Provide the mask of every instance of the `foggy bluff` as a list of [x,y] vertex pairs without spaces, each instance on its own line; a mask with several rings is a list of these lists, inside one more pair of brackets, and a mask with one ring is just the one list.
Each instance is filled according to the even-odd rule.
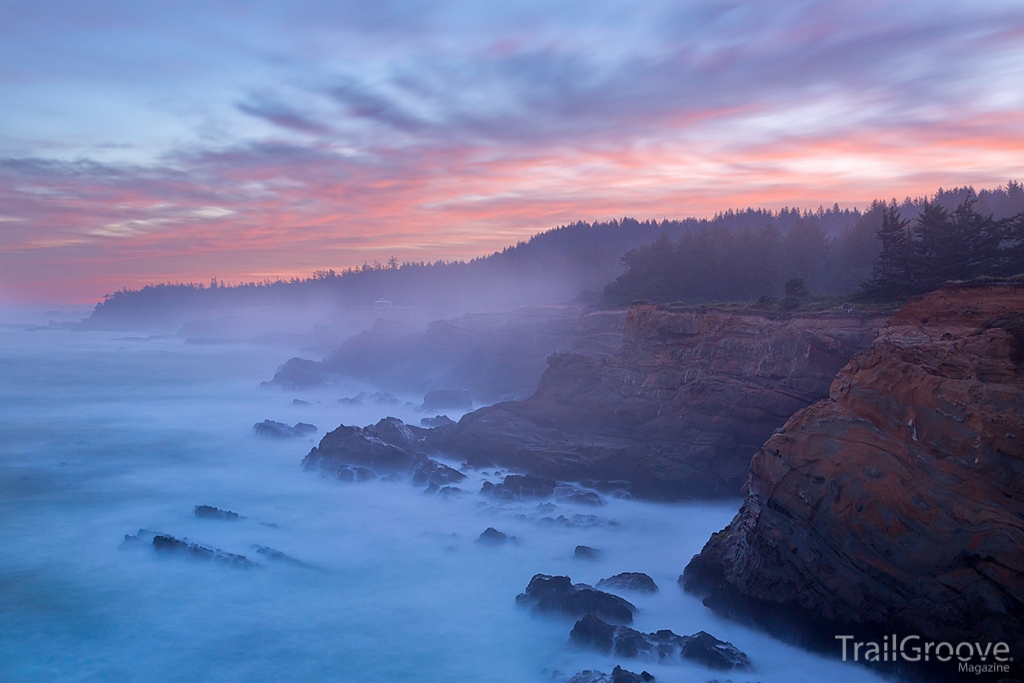
[[[280,344],[283,322],[266,300],[294,313],[293,296],[317,303],[303,314],[323,327],[298,330],[287,341],[328,353],[319,361],[292,358],[268,384],[287,391],[323,394],[353,378],[389,393],[424,396],[436,390],[465,393],[477,408],[451,424],[436,419],[429,429],[390,418],[371,425],[334,426],[304,460],[307,468],[350,483],[406,477],[438,496],[541,501],[635,498],[662,501],[746,498],[738,515],[687,567],[679,583],[720,613],[836,655],[816,634],[840,628],[878,642],[891,627],[922,630],[927,623],[953,623],[939,638],[962,632],[976,639],[991,635],[1021,651],[1024,584],[1024,517],[1015,505],[1024,495],[1024,396],[1019,379],[1024,375],[1024,212],[1020,184],[988,193],[940,192],[928,202],[876,203],[867,211],[726,213],[706,222],[574,224],[473,263],[375,266],[301,281],[234,288],[171,287],[113,296],[84,325],[104,325],[153,296],[174,300],[180,291],[203,303],[201,317],[189,306],[150,309],[158,322],[197,342],[244,337]],[[723,283],[747,286],[717,297],[704,277],[687,286],[681,263],[695,254],[735,260],[762,259],[745,283],[722,270]],[[466,473],[493,469],[502,476],[478,489],[465,484]],[[975,279],[972,283],[944,284],[926,280],[934,272]],[[934,540],[927,528],[935,517],[948,521],[946,535]],[[625,310],[610,307],[633,292],[648,295]],[[949,672],[906,669],[903,675],[947,677]],[[252,326],[253,312],[267,314],[269,327]],[[890,591],[864,589],[865,575]],[[628,244],[628,234],[646,233],[647,242]],[[444,411],[420,407],[427,420]],[[855,436],[855,458],[844,457]],[[253,310],[227,303],[246,299]]]

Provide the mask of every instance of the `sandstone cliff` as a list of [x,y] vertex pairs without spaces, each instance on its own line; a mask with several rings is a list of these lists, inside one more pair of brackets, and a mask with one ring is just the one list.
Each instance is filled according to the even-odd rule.
[[752,458],[746,501],[731,525],[713,536],[679,580],[688,590],[706,595],[705,604],[719,611],[749,617],[773,630],[837,651],[835,633],[912,634],[939,641],[1008,642],[1019,661],[1024,647],[1024,285],[996,285],[952,285],[911,301],[884,327],[870,347],[849,362],[833,381],[829,397],[795,414]]
[[474,464],[497,464],[567,481],[580,481],[602,488],[624,488],[641,497],[667,499],[739,496],[752,453],[795,411],[826,395],[832,376],[856,353],[867,346],[885,317],[844,313],[775,317],[710,310],[669,311],[646,303],[629,309],[622,348],[609,359],[570,354],[553,355],[534,395],[525,401],[502,403],[476,411],[431,439],[436,448],[458,454]]

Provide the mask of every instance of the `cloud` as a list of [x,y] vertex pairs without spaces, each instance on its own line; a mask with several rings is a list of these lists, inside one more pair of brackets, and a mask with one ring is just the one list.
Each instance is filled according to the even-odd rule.
[[354,266],[369,258],[460,258],[486,253],[545,228],[579,219],[707,215],[735,205],[864,204],[874,198],[928,193],[940,184],[989,186],[1024,176],[1019,123],[1024,112],[1024,93],[1019,88],[1019,46],[1024,33],[1024,10],[1012,3],[880,3],[862,2],[403,3],[266,3],[234,13],[208,3],[136,7],[126,15],[101,2],[93,16],[49,19],[28,3],[15,3],[0,36],[0,215],[0,263],[6,291],[29,291],[42,283],[92,296],[155,279],[244,279],[247,273],[303,274],[316,268]]

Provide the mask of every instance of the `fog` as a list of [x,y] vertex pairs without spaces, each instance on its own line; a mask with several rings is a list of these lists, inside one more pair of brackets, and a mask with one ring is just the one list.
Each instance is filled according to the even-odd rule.
[[[590,524],[570,528],[540,524],[537,503],[496,504],[475,494],[483,480],[496,480],[493,471],[469,472],[468,494],[450,500],[427,496],[404,481],[345,484],[302,471],[300,460],[321,436],[341,423],[365,425],[389,414],[419,425],[421,396],[399,396],[394,404],[341,405],[336,399],[375,388],[352,383],[291,394],[258,387],[294,348],[252,343],[188,344],[180,337],[132,338],[108,332],[78,332],[0,326],[0,539],[0,679],[7,681],[442,681],[547,682],[584,669],[650,671],[661,681],[853,682],[879,680],[862,668],[813,655],[711,614],[674,582],[691,556],[732,517],[740,503],[665,505],[613,499],[598,509],[559,504],[555,515],[596,515]],[[684,635],[704,629],[748,653],[756,672],[724,675],[691,663],[664,664],[607,657],[568,645],[572,619],[534,617],[514,603],[534,573],[565,574],[588,584],[622,571],[646,571],[662,589],[652,596],[628,596],[640,609],[633,627],[645,631],[667,628]],[[126,533],[161,532],[246,556],[260,566],[253,570],[157,554],[149,544],[119,550]],[[313,439],[269,440],[255,436],[252,425],[265,419],[316,424],[320,429]],[[474,541],[489,526],[515,536],[518,543],[493,548]],[[239,520],[203,520],[192,514],[196,505],[211,505],[243,515]],[[577,543],[604,550],[601,560],[587,562],[572,557]],[[296,562],[275,562],[255,552],[254,545],[276,548]]]

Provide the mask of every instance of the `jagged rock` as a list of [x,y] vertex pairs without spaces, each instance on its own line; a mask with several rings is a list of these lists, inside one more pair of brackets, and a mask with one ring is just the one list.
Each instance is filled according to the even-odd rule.
[[292,400],[292,405],[297,406],[307,406],[311,405],[309,401],[302,400],[300,399],[296,398]]
[[468,409],[472,407],[472,399],[468,391],[462,390],[436,389],[426,393],[423,400],[423,407],[429,410],[433,410],[449,408],[456,409]]
[[575,490],[570,494],[557,498],[557,502],[591,506],[596,507],[602,506],[606,503],[603,498],[595,492]]
[[477,540],[478,543],[489,545],[503,545],[510,541],[514,541],[516,537],[507,535],[504,533],[499,531],[492,527],[488,527],[485,531],[481,533]]
[[646,574],[637,572],[624,572],[599,581],[596,587],[608,590],[627,590],[639,592],[654,593],[658,592],[658,587],[651,577]]
[[280,551],[269,546],[253,545],[253,549],[255,549],[256,553],[261,556],[273,561],[303,567],[309,567],[309,565],[301,561],[291,557]]
[[574,551],[574,557],[578,559],[591,560],[599,559],[603,554],[601,550],[583,545],[577,545]]
[[705,596],[704,603],[718,612],[754,621],[770,630],[835,653],[834,633],[855,634],[874,641],[894,631],[936,642],[1007,642],[1012,653],[1024,653],[1024,285],[1019,284],[954,284],[910,301],[881,331],[871,347],[853,358],[835,377],[829,398],[795,414],[752,458],[746,501],[727,529],[714,534],[680,579],[686,590]]
[[322,386],[326,381],[319,362],[298,358],[291,358],[280,367],[271,381],[261,383],[261,386],[277,385],[285,389],[294,390]]
[[292,426],[283,423],[270,420],[265,420],[261,423],[256,423],[254,426],[255,433],[260,436],[275,438],[290,438],[303,437],[316,433],[317,427],[311,424],[299,422]]
[[481,493],[500,500],[520,500],[528,498],[547,498],[553,496],[558,484],[553,480],[547,478],[530,475],[507,475],[501,483],[496,485],[486,481],[481,488]]
[[611,679],[611,683],[650,683],[656,680],[654,676],[647,671],[643,671],[639,674],[628,671],[616,665],[612,672]]
[[205,505],[197,505],[194,509],[194,513],[196,517],[207,519],[234,520],[242,519],[240,515],[232,511],[224,510],[211,506]]
[[620,597],[582,585],[573,585],[569,577],[537,574],[531,580],[524,593],[517,596],[517,604],[529,607],[536,613],[557,613],[577,617],[587,614],[596,615],[612,623],[621,624],[631,624],[636,607]]
[[428,430],[408,425],[393,417],[386,417],[374,425],[362,428],[343,425],[324,436],[317,447],[313,448],[302,462],[304,468],[351,482],[365,481],[377,478],[397,478],[409,476],[415,486],[432,487],[432,492],[465,479],[465,475],[457,470],[431,459],[419,451],[423,436]]
[[421,418],[420,422],[423,427],[430,428],[440,427],[457,424],[446,415],[443,414],[438,416]]
[[886,316],[838,313],[771,316],[708,310],[673,311],[646,304],[630,307],[622,348],[612,358],[597,358],[576,354],[553,354],[536,392],[527,400],[500,403],[469,413],[458,422],[429,437],[433,448],[460,456],[479,468],[499,465],[561,481],[579,482],[601,491],[625,488],[636,497],[660,499],[704,498],[738,496],[747,473],[750,456],[792,413],[827,395],[830,379],[854,354],[866,347]]
[[570,635],[570,640],[579,646],[594,649],[602,653],[625,657],[638,657],[656,661],[688,659],[718,670],[752,670],[747,656],[729,643],[717,639],[702,630],[691,636],[680,636],[669,630],[660,630],[654,633],[642,633],[626,626],[610,624],[592,614],[588,614],[575,623]]
[[193,559],[221,563],[240,568],[253,568],[259,566],[242,555],[231,553],[197,543],[191,542],[186,538],[180,539],[164,534],[158,534],[153,537],[152,546],[155,550],[162,553],[180,555]]

